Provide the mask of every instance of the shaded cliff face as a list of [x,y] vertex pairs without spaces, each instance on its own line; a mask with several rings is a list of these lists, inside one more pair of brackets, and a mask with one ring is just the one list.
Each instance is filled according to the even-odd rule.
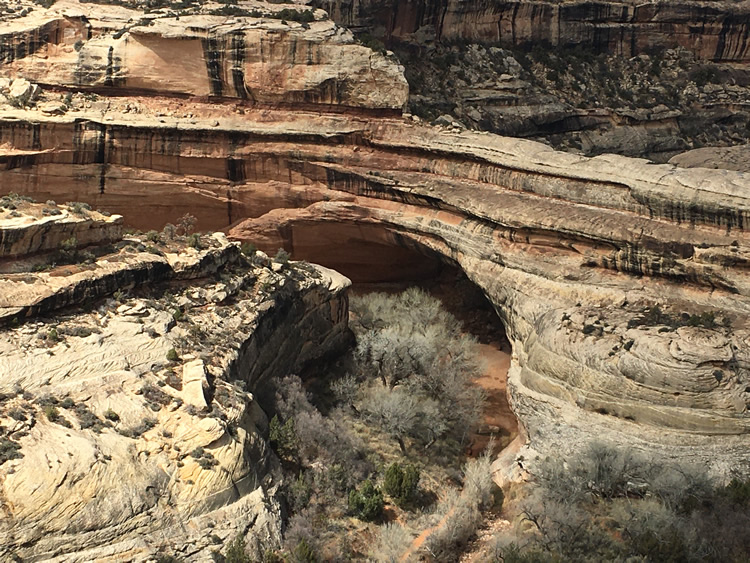
[[352,28],[365,28],[383,32],[387,39],[406,41],[430,39],[445,41],[457,40],[495,43],[505,46],[520,46],[538,44],[553,46],[582,45],[600,52],[631,56],[657,48],[684,47],[703,59],[744,62],[750,61],[750,44],[748,40],[748,7],[745,3],[684,1],[655,3],[578,1],[561,3],[522,1],[485,2],[471,1],[386,1],[356,2],[349,0],[318,0],[315,4],[327,11],[335,21]]
[[546,50],[538,45],[529,52],[474,44],[470,45],[438,45],[428,48],[401,45],[396,49],[411,87],[408,110],[426,120],[449,118],[469,128],[539,140],[559,149],[580,152],[588,156],[610,152],[665,162],[677,153],[693,148],[735,144],[749,135],[750,113],[742,100],[750,98],[750,73],[745,65],[706,63],[683,49],[656,51],[630,58],[593,53],[583,48]]

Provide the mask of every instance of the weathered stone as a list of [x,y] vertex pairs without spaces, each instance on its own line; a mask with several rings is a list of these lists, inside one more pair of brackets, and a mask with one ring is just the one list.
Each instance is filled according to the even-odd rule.
[[200,409],[206,409],[208,405],[204,395],[204,387],[208,388],[205,369],[203,361],[198,359],[188,362],[183,365],[182,382],[183,387],[182,392],[182,397],[186,403],[194,406]]
[[7,96],[12,102],[18,105],[23,105],[34,100],[38,94],[39,88],[36,84],[33,84],[27,80],[22,78],[17,78],[10,84]]

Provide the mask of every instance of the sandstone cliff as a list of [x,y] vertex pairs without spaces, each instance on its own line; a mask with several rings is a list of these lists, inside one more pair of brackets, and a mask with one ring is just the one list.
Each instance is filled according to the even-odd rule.
[[35,82],[78,88],[113,87],[123,91],[242,99],[261,104],[294,104],[298,106],[346,106],[365,109],[400,110],[405,103],[408,87],[398,64],[386,56],[355,43],[352,33],[328,20],[316,20],[303,23],[268,17],[238,17],[204,14],[178,16],[172,13],[147,15],[121,7],[97,7],[84,11],[78,3],[59,2],[49,11],[32,13],[23,18],[0,24],[0,76],[19,74]]
[[620,2],[596,2],[587,0],[570,2],[530,1],[513,0],[500,2],[456,1],[441,2],[427,1],[376,0],[363,2],[348,0],[317,0],[316,4],[327,11],[336,22],[349,27],[381,30],[386,38],[405,41],[422,41],[426,39],[492,42],[507,46],[542,44],[553,46],[583,45],[596,51],[632,56],[656,48],[685,47],[704,59],[747,62],[750,58],[750,45],[748,41],[748,2],[723,2],[681,1],[639,3],[634,1]]

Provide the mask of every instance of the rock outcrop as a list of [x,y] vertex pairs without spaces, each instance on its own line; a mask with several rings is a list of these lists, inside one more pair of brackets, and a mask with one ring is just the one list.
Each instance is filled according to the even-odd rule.
[[[52,267],[47,271],[3,275],[1,312],[13,315],[14,323],[0,331],[0,493],[4,513],[0,523],[0,557],[58,561],[87,561],[105,559],[144,561],[161,552],[201,561],[241,532],[256,557],[280,541],[281,514],[276,494],[279,484],[275,459],[266,441],[267,419],[250,391],[262,378],[281,377],[336,349],[346,340],[348,280],[325,269],[303,264],[273,264],[260,253],[246,260],[222,234],[192,238],[201,244],[199,250],[163,236],[130,237],[79,264]],[[66,215],[53,216],[65,229]],[[201,264],[186,271],[174,265]],[[50,316],[25,318],[39,311]]]
[[746,2],[704,2],[688,0],[673,2],[597,2],[586,0],[560,3],[548,1],[537,2],[518,0],[491,3],[474,1],[436,1],[378,0],[363,2],[348,0],[318,0],[314,3],[327,11],[336,22],[349,27],[381,30],[386,38],[405,41],[423,41],[427,39],[491,42],[507,46],[542,44],[553,46],[583,45],[596,51],[631,56],[657,48],[685,47],[704,59],[745,62],[750,61],[750,44],[748,40],[748,7]]
[[670,159],[669,163],[680,167],[689,168],[708,168],[729,170],[733,170],[750,173],[750,145],[740,145],[731,147],[706,147],[689,151],[676,155]]
[[82,246],[108,244],[122,239],[122,217],[103,214],[83,208],[82,203],[59,207],[53,203],[49,206],[31,204],[22,198],[5,196],[0,202],[0,259],[6,263],[12,258],[42,252],[57,251],[62,243],[69,241],[70,250]]
[[[298,22],[270,17],[240,17],[205,14],[188,15],[148,14],[116,6],[98,7],[84,11],[78,3],[59,2],[51,10],[0,25],[0,60],[5,59],[1,73],[20,75],[33,82],[77,88],[116,88],[123,91],[240,99],[259,104],[307,106],[344,106],[363,109],[400,110],[406,102],[408,86],[399,65],[393,59],[355,43],[352,33],[328,20],[314,19],[309,22]],[[296,7],[287,9],[297,14]]]

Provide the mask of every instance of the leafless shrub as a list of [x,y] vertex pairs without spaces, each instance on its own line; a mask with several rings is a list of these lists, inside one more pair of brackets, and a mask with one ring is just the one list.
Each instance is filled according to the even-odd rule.
[[395,522],[382,525],[378,530],[377,539],[371,553],[371,559],[377,563],[396,563],[400,561],[402,556],[408,549],[413,539],[413,534],[400,524]]

